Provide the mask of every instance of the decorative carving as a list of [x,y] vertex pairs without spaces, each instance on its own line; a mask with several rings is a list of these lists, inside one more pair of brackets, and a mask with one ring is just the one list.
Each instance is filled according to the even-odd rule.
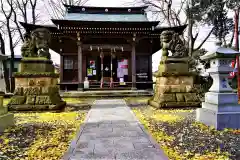
[[48,57],[46,58],[50,59],[49,47],[50,39],[50,33],[47,29],[43,28],[39,28],[35,30],[31,33],[32,40],[36,46],[37,50],[37,53],[39,57]]
[[30,33],[32,34],[26,33],[24,37],[25,37],[24,43],[21,49],[22,55],[24,57],[45,57],[49,59],[51,58],[50,56],[49,49],[50,37],[50,33],[47,29],[43,28],[39,28],[35,30]]
[[45,81],[39,80],[38,82],[37,80],[37,85],[42,87],[45,86]]
[[31,39],[30,33],[26,32],[28,33],[25,33],[24,38],[24,42],[22,47],[21,48],[22,57],[35,57],[38,55],[34,54],[37,52]]
[[34,80],[29,80],[29,81],[28,85],[30,86],[34,86],[35,84]]
[[172,52],[172,56],[171,57],[179,58],[188,57],[188,51],[183,42],[179,36],[179,34],[173,31],[163,31],[161,34],[160,38],[162,49],[162,55],[165,56],[169,56],[169,52],[167,51],[171,51]]

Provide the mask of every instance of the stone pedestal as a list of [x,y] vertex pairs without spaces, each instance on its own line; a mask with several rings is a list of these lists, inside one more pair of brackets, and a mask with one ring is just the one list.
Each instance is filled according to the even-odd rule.
[[8,110],[7,107],[3,106],[3,96],[0,96],[0,132],[1,132],[6,128],[9,126],[13,125],[14,123],[14,118],[13,114],[9,113],[8,114]]
[[158,70],[154,75],[156,78],[156,84],[154,90],[154,94],[153,98],[149,101],[149,104],[157,108],[166,107],[186,107],[199,106],[200,102],[198,97],[196,93],[194,93],[193,85],[194,81],[194,74],[189,72],[188,62],[188,58],[178,58],[162,57]]
[[40,110],[58,110],[63,108],[66,104],[66,102],[62,101],[59,92],[59,88],[57,84],[57,80],[59,76],[58,74],[54,72],[54,67],[51,60],[45,58],[39,57],[34,58],[23,58],[20,63],[19,71],[15,75],[15,82],[16,88],[13,96],[10,101],[8,105],[9,110],[21,110],[25,111]]
[[233,70],[230,66],[231,61],[235,58],[235,55],[239,52],[227,48],[223,48],[219,46],[214,53],[208,53],[200,58],[204,60],[209,59],[210,61],[210,67],[207,71],[213,79],[213,84],[209,90],[205,95],[205,102],[202,103],[202,108],[196,110],[196,119],[201,122],[209,126],[214,126],[216,129],[221,130],[225,128],[229,128],[238,129],[240,128],[240,106],[238,103],[238,98],[237,93],[234,93],[228,83],[228,79],[229,73]]

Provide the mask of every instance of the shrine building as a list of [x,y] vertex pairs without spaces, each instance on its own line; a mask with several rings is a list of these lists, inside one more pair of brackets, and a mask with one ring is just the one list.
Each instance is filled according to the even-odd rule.
[[52,19],[53,25],[36,25],[20,22],[28,33],[37,28],[47,28],[51,33],[51,41],[50,48],[60,54],[60,86],[62,90],[83,90],[85,79],[88,79],[90,89],[98,88],[131,89],[152,89],[152,54],[161,49],[160,44],[160,35],[163,30],[173,30],[181,35],[186,26],[182,26],[169,28],[164,28],[158,27],[160,21],[149,21],[145,11],[147,8],[146,6],[138,7],[97,7],[81,6],[65,5],[66,13],[62,19]]

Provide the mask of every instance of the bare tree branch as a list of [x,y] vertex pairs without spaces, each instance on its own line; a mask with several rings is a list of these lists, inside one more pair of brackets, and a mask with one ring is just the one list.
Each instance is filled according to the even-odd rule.
[[21,39],[19,36],[17,39],[13,44],[14,49],[18,44],[19,46],[19,42],[21,41]]
[[[6,61],[3,61],[3,69],[4,73],[2,74],[4,74],[4,78],[6,86],[6,92],[10,92],[10,87],[9,76],[8,72],[9,73],[7,68],[7,64]],[[1,31],[0,32],[0,48],[1,54],[5,55],[5,42]],[[1,28],[2,31],[2,29],[3,25],[1,25],[0,29]]]
[[21,11],[21,15],[23,18],[25,23],[27,23],[28,22],[27,17],[28,19],[27,14],[27,5],[29,1],[30,0],[21,0],[21,3],[20,0],[18,0],[16,1],[18,9]]
[[64,6],[64,4],[69,5],[75,5],[80,6],[85,4],[88,0],[48,0],[48,4],[44,4],[49,14],[52,18],[62,18],[65,14],[66,10]]
[[35,24],[36,24],[36,10],[37,0],[30,0],[31,9],[32,13],[32,23]]
[[214,27],[213,27],[205,38],[198,47],[194,49],[194,51],[199,50],[207,40],[210,36],[214,29]]
[[[187,0],[181,0],[180,3],[179,9],[175,9],[174,5],[173,4],[174,1],[172,0],[139,0],[144,4],[150,6],[151,12],[159,12],[163,17],[161,20],[163,19],[168,25],[170,27],[183,25],[187,24],[188,20],[188,16],[186,16],[186,18],[183,22],[181,15],[182,12],[183,14],[185,7],[183,7],[187,4]],[[190,38],[193,43],[191,44],[192,52],[197,50],[200,49],[210,36],[212,34],[213,30],[212,28],[205,38],[197,48],[194,48],[196,42],[199,34],[199,32],[197,32],[194,36],[193,33],[193,25],[189,25],[189,32],[192,33],[188,36],[190,37],[182,37],[184,40],[184,42],[188,42],[184,39],[189,38]]]
[[18,22],[17,17],[16,11],[13,9],[14,22],[16,26],[18,32],[20,36],[20,41],[21,39],[23,43],[24,40],[24,37],[22,32],[21,29],[21,28]]
[[[1,7],[1,11],[4,15],[5,16],[7,32],[9,41],[9,44],[11,56],[10,67],[10,71],[9,75],[11,80],[10,91],[13,92],[14,92],[15,86],[15,81],[13,76],[14,62],[14,49],[12,33],[10,25],[10,20],[12,15],[14,11],[13,11],[14,9],[13,4],[13,0],[6,0],[8,5],[7,10],[9,7],[9,10],[7,11],[3,8],[5,8],[4,4],[7,4],[2,1],[4,0],[0,0],[1,4],[0,3]],[[7,13],[8,11],[8,15]]]

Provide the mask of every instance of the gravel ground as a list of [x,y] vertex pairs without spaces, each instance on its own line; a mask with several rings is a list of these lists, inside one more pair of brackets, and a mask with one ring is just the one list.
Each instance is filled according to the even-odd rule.
[[83,121],[87,112],[88,111],[79,111],[77,112],[69,112],[53,113],[49,112],[41,113],[36,112],[28,113],[15,113],[14,117],[16,122],[14,126],[10,127],[0,134],[0,160],[30,160],[37,159],[56,160],[61,158],[61,157],[66,151],[71,141],[80,125]]
[[[198,122],[195,122],[195,109],[183,110],[180,109],[176,110],[156,110],[150,107],[133,108],[133,110],[140,120],[145,126],[153,135],[159,143],[165,146],[165,151],[170,153],[168,149],[176,150],[175,151],[181,159],[196,159],[196,155],[200,155],[200,159],[218,159],[223,160],[227,159],[240,160],[240,131],[235,131],[228,129],[222,131],[218,131],[211,127],[208,127]],[[210,155],[203,158],[204,155]],[[174,159],[174,156],[169,156],[173,159]],[[230,154],[230,157],[225,155]]]

